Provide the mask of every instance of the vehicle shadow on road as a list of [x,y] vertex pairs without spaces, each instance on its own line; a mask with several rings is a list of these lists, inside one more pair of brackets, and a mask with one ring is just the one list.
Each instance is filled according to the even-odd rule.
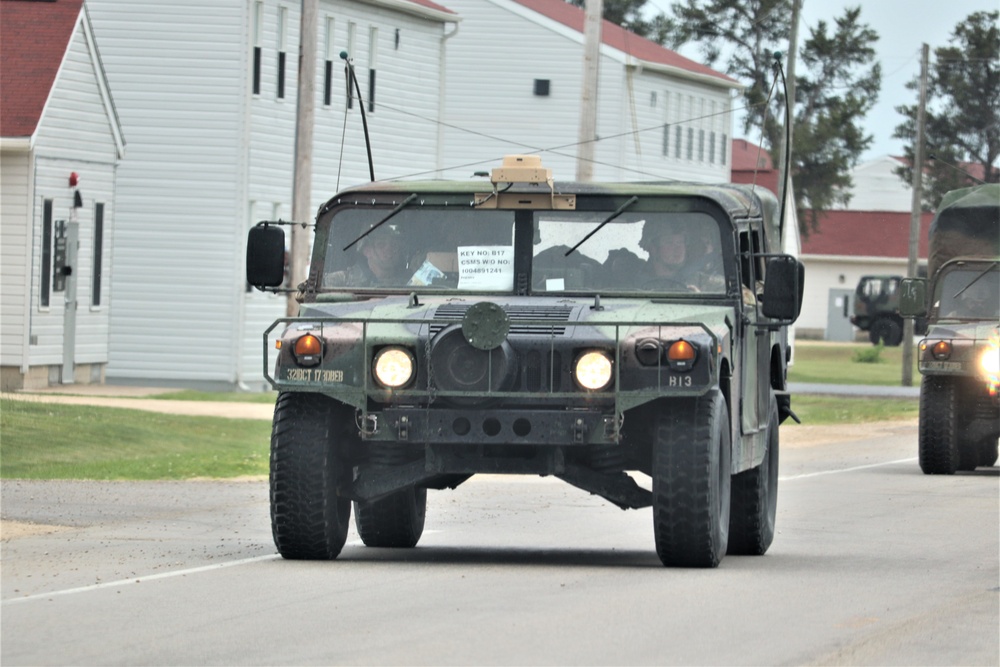
[[452,565],[456,564],[493,566],[504,565],[555,567],[579,566],[586,567],[650,568],[663,568],[655,551],[627,550],[553,549],[535,549],[512,547],[422,546],[412,549],[401,550],[347,545],[339,556],[338,561],[410,563]]

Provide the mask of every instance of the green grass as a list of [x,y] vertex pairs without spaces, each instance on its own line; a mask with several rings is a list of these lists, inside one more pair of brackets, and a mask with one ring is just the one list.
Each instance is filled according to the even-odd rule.
[[265,421],[167,415],[135,410],[51,404],[0,399],[0,477],[29,479],[172,480],[202,477],[224,478],[267,474],[270,424]]
[[[903,398],[851,398],[797,394],[793,394],[791,403],[792,409],[805,425],[828,425],[865,423],[879,421],[903,420],[917,417],[919,412],[919,402],[913,399]],[[790,419],[785,425],[794,424]]]
[[[870,362],[875,346],[859,343],[834,344],[805,341],[796,341],[794,349],[794,362],[788,371],[788,382],[812,383],[902,386],[902,346],[883,348],[876,363]],[[913,375],[914,386],[919,385],[921,375],[917,371],[914,352]]]
[[[220,478],[267,474],[270,423],[264,421],[170,415],[126,409],[62,405],[0,399],[0,478],[130,480]],[[865,344],[827,344],[800,340],[795,347],[795,363],[789,370],[789,381],[794,382],[900,386],[902,347],[883,349],[874,363],[854,360],[873,357],[872,346]],[[792,396],[792,408],[806,425],[830,425],[916,418],[918,414],[918,401],[911,399],[884,399],[797,395]],[[154,398],[173,400],[275,403],[276,393],[205,392],[185,390],[158,395]],[[920,376],[914,367],[914,384],[919,383]]]

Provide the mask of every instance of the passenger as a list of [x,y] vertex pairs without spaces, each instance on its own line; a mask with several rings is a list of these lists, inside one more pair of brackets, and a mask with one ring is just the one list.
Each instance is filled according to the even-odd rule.
[[640,246],[649,253],[644,279],[644,288],[719,293],[725,292],[725,278],[719,250],[712,241],[708,230],[689,224],[680,225],[668,223],[657,225],[648,223],[644,228]]

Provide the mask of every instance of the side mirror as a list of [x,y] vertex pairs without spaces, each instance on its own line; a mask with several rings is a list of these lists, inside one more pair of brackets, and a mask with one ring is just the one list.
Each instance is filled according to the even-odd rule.
[[767,262],[766,278],[763,297],[763,313],[766,317],[781,321],[782,324],[792,324],[799,316],[803,299],[804,279],[804,268],[801,262],[790,255],[775,255]]
[[900,314],[904,317],[925,317],[927,313],[927,283],[926,279],[918,278],[906,278],[901,281],[900,286],[900,303],[899,308]]
[[285,279],[285,246],[284,231],[278,226],[261,223],[250,229],[248,236],[246,259],[246,279],[249,284],[261,289],[267,287],[278,287],[282,285]]

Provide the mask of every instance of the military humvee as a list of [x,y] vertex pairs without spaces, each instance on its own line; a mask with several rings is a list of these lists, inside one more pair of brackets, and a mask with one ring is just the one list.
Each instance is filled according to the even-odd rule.
[[[894,275],[869,275],[861,277],[856,288],[851,323],[863,331],[867,331],[870,342],[874,345],[881,343],[887,346],[897,346],[902,343],[904,334],[903,319],[899,310],[899,285],[904,276]],[[916,318],[914,325],[915,332],[921,335],[926,332],[926,318]]]
[[[769,192],[737,185],[556,183],[536,156],[511,156],[492,172],[491,182],[382,182],[351,188],[330,199],[318,212],[309,278],[299,287],[299,316],[277,320],[264,334],[265,351],[276,346],[273,369],[265,359],[265,374],[278,393],[271,444],[270,496],[273,537],[282,557],[294,559],[335,559],[345,543],[352,507],[358,533],[367,546],[414,547],[423,531],[428,490],[455,488],[477,473],[550,475],[623,508],[652,508],[656,552],[665,565],[715,567],[726,553],[764,554],[774,535],[780,421],[791,413],[786,385],[786,330],[801,308],[803,270],[797,259],[775,252],[781,247],[776,200]],[[247,254],[248,282],[263,289],[283,281],[284,232],[273,223],[261,223],[250,232]],[[662,245],[675,261],[666,271],[654,266]],[[376,265],[387,257],[398,263],[390,272]]]
[[1000,185],[992,184],[957,190],[946,194],[930,227],[928,269],[931,280],[909,279],[902,282],[900,308],[905,316],[927,316],[929,330],[919,344],[918,367],[921,375],[918,460],[924,474],[952,474],[958,470],[972,470],[979,466],[991,466],[997,461],[1000,432],[1000,259]]

